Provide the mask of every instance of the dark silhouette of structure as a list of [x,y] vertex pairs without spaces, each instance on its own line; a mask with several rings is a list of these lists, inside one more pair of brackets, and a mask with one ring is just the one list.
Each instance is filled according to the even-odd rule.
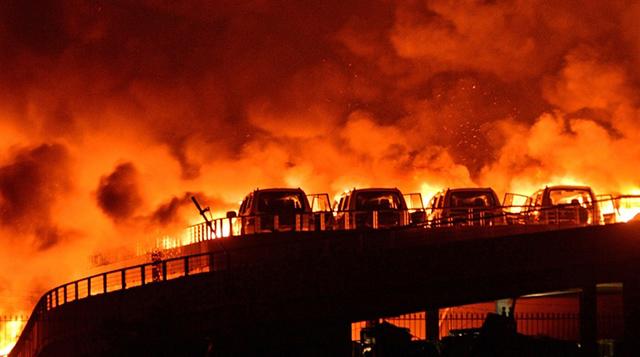
[[[638,351],[640,334],[640,222],[553,230],[544,226],[508,226],[429,229],[414,227],[359,231],[299,232],[277,232],[256,236],[252,239],[237,237],[225,240],[226,254],[222,255],[215,240],[182,247],[181,254],[195,257],[163,262],[164,281],[133,286],[126,281],[131,271],[144,271],[146,267],[135,267],[122,273],[121,290],[73,299],[73,282],[47,294],[44,305],[37,306],[11,356],[104,355],[300,355],[350,355],[350,323],[387,316],[547,291],[582,287],[581,310],[581,341],[587,355],[595,355],[596,322],[595,284],[607,282],[622,282],[624,287],[625,351]],[[172,273],[182,276],[171,280]]]

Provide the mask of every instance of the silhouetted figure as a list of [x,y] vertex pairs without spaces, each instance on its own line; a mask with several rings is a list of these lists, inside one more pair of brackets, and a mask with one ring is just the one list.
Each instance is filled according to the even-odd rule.
[[578,222],[581,224],[586,224],[588,221],[588,217],[589,213],[587,209],[580,204],[578,199],[572,199],[571,204],[571,205],[576,207],[578,214]]
[[151,260],[153,264],[152,267],[152,280],[153,282],[157,282],[162,281],[162,252],[158,250],[154,250],[151,254]]

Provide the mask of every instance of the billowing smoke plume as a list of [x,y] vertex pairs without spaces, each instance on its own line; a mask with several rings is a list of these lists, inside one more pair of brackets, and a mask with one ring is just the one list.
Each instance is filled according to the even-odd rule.
[[132,217],[142,201],[138,191],[137,171],[131,163],[125,163],[117,166],[111,174],[100,179],[97,197],[98,204],[104,213],[116,221],[123,220]]
[[57,200],[68,192],[70,187],[68,155],[63,146],[44,144],[35,148],[19,150],[7,165],[0,167],[0,223],[14,232],[13,242],[21,238],[15,236],[33,237],[32,247],[39,250],[46,249],[59,242],[62,237],[55,219],[56,211],[54,207]]
[[[28,308],[45,288],[83,274],[95,254],[115,250],[133,250],[140,242],[171,233],[200,220],[188,199],[194,191],[217,213],[236,208],[243,195],[256,187],[299,186],[308,191],[336,193],[352,186],[384,185],[427,194],[446,186],[479,185],[528,193],[545,183],[576,182],[593,185],[598,192],[625,191],[640,187],[639,72],[640,65],[639,6],[630,1],[587,2],[509,1],[323,1],[315,3],[286,1],[206,2],[48,0],[35,2],[10,0],[0,3],[0,242],[6,247],[0,253],[0,313]],[[13,276],[18,260],[24,274]]]

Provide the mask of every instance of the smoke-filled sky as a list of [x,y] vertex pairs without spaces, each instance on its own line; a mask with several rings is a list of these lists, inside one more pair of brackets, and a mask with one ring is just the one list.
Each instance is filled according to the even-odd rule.
[[199,219],[188,198],[194,193],[217,213],[234,208],[247,192],[257,187],[300,186],[308,192],[335,193],[354,186],[383,185],[430,194],[444,186],[492,186],[500,193],[513,190],[528,194],[545,183],[580,183],[593,185],[599,193],[628,191],[640,187],[640,91],[640,4],[634,1],[331,1],[171,1],[7,0],[0,2],[0,245],[0,314],[28,311],[43,291],[87,272],[92,254],[133,249],[141,241],[168,234]]

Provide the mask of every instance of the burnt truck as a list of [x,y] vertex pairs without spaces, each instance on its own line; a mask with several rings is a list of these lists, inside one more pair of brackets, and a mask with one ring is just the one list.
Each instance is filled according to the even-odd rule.
[[502,224],[506,224],[505,215],[498,197],[496,193],[492,188],[485,187],[483,188],[447,188],[435,194],[431,199],[427,207],[428,211],[428,220],[431,226],[437,227],[440,226],[463,225],[474,226],[488,226]]
[[398,188],[355,188],[341,194],[334,204],[335,222],[335,229],[354,229],[369,228],[373,229],[406,226],[412,224],[419,224],[424,222],[426,217],[420,193],[415,193],[404,195]]
[[[518,214],[519,223],[530,224],[582,225],[604,224],[604,218],[601,211],[595,194],[589,186],[561,185],[547,186],[536,191],[526,199]],[[504,206],[510,206],[515,197],[523,195],[508,193],[505,196]]]
[[[257,189],[251,192],[243,199],[238,212],[232,211],[227,212],[227,219],[236,217],[234,230],[242,234],[250,234],[280,231],[304,231],[323,230],[333,226],[333,217],[330,207],[329,199],[327,194],[321,194],[307,195],[301,188],[271,188],[267,189]],[[319,209],[314,211],[310,202],[310,197],[313,205]]]

